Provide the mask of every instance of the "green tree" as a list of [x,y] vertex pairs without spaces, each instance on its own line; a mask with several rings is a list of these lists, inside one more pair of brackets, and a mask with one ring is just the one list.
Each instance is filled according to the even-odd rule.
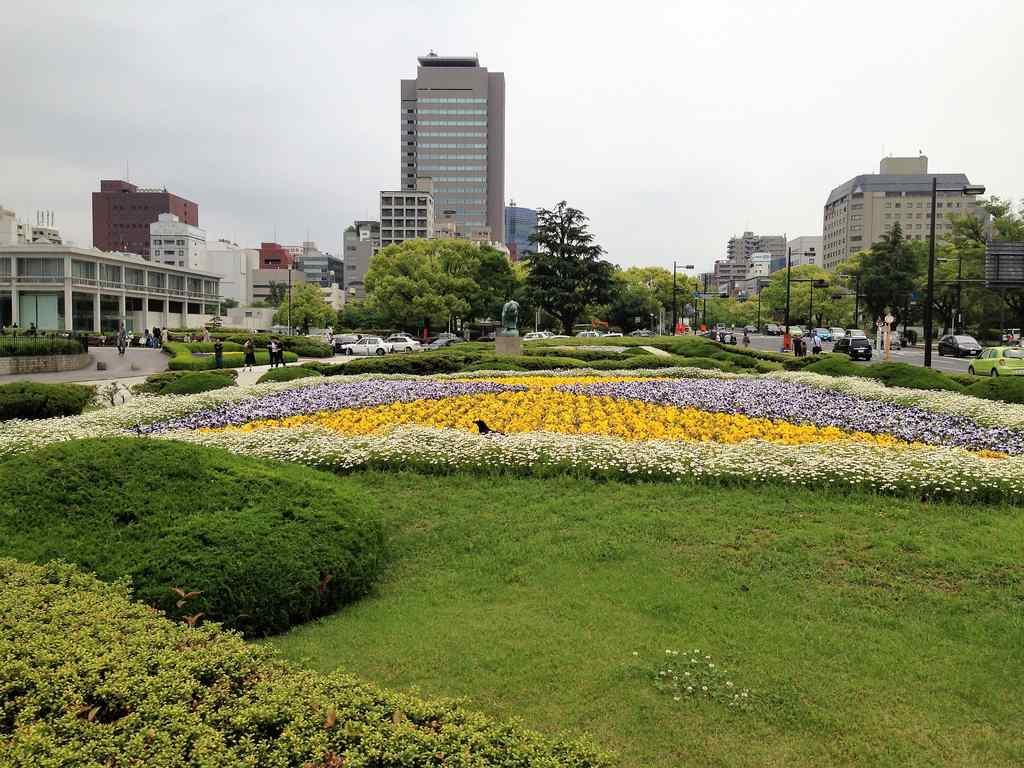
[[659,318],[662,307],[655,290],[644,281],[636,279],[636,274],[628,275],[628,270],[616,272],[612,278],[611,297],[606,307],[600,310],[609,324],[620,328],[626,332],[639,328],[651,328],[653,318]]
[[288,291],[288,282],[269,281],[269,295],[267,301],[268,305],[276,307],[279,306],[286,300]]
[[[852,321],[853,301],[839,285],[836,276],[815,265],[802,265],[792,268],[792,279],[790,285],[790,323],[818,327],[845,326]],[[771,274],[771,282],[761,290],[761,313],[762,323],[784,321],[784,310],[786,303],[787,270],[783,269]],[[823,280],[828,282],[828,287],[813,289],[813,317],[809,316],[812,310],[811,293],[813,280]],[[744,309],[748,317],[752,302],[756,318],[756,297],[747,301]],[[844,267],[854,267],[848,262]]]
[[570,207],[563,199],[554,210],[539,209],[537,229],[529,239],[537,248],[537,253],[530,253],[527,285],[537,303],[548,313],[558,318],[565,333],[571,333],[574,325],[587,306],[606,303],[610,300],[615,268],[611,263],[600,258],[604,251],[589,231],[586,217],[580,210]]
[[289,311],[289,305],[286,289],[284,300],[275,312],[274,319],[275,324],[282,325],[289,325],[293,328],[300,328],[303,334],[308,334],[310,327],[326,327],[336,318],[336,312],[325,299],[318,285],[302,283],[297,285],[293,285]]
[[900,223],[896,222],[891,231],[882,235],[878,242],[859,255],[859,263],[852,268],[851,274],[859,274],[864,307],[866,311],[865,319],[873,321],[889,312],[895,317],[897,323],[903,322],[906,308],[909,304],[911,296],[918,290],[925,263],[926,244],[921,241],[912,242],[904,239]]
[[384,325],[369,301],[365,299],[349,299],[342,309],[338,311],[335,325],[336,329],[355,330],[363,330],[379,328]]

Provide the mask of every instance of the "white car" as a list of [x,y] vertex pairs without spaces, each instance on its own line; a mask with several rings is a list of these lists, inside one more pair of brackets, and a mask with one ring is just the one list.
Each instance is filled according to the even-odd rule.
[[582,338],[598,338],[604,335],[598,331],[589,330],[577,333],[576,336]]
[[523,341],[529,341],[548,339],[551,335],[548,331],[544,331],[542,332],[530,332],[524,335]]
[[624,335],[619,332],[611,332],[603,334],[603,338],[620,338]]
[[832,341],[835,342],[845,337],[846,333],[843,328],[834,327],[829,329],[832,336]]
[[422,350],[421,344],[411,337],[401,336],[391,336],[384,342],[390,346],[390,352],[412,352]]
[[863,330],[857,329],[847,329],[845,335],[851,338],[867,338],[866,334]]
[[341,346],[340,353],[348,355],[377,355],[382,356],[391,351],[391,345],[379,337],[373,336],[366,336],[353,343]]

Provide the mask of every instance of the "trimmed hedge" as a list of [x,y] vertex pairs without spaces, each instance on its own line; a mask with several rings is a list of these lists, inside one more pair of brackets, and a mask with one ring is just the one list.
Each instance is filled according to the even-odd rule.
[[75,340],[64,338],[35,338],[20,336],[15,339],[4,339],[0,336],[0,357],[39,356],[64,355],[75,355],[83,353],[83,347],[81,343]]
[[0,385],[0,421],[12,419],[42,419],[54,417],[78,415],[96,398],[96,387],[76,384],[57,384],[35,383],[23,381]]
[[831,376],[861,376],[861,367],[855,364],[844,354],[825,354],[819,359],[808,365],[803,369],[809,372]]
[[976,380],[965,390],[967,394],[981,398],[1019,404],[1024,404],[1024,377],[1015,377],[1004,376],[995,378],[987,377]]
[[301,378],[310,377],[319,377],[324,375],[317,370],[301,366],[294,366],[290,367],[285,367],[273,368],[264,373],[256,383],[289,381]]
[[859,368],[858,372],[861,376],[878,380],[890,387],[903,387],[926,390],[944,390],[962,392],[963,388],[960,384],[944,374],[933,369],[896,362],[881,362]]
[[251,340],[256,347],[265,349],[271,339],[276,338],[281,342],[286,352],[291,351],[302,357],[310,357],[327,358],[335,356],[333,347],[321,341],[303,336],[273,336],[269,334],[249,334],[243,333],[216,333],[212,335],[225,341],[225,345],[230,344],[244,345],[246,340]]
[[63,562],[37,566],[0,558],[0,609],[5,631],[0,633],[0,658],[4,661],[0,689],[0,751],[5,765],[62,768],[69,766],[266,766],[320,768],[367,766],[410,768],[450,764],[470,768],[607,768],[612,759],[583,740],[555,739],[466,710],[457,703],[388,691],[338,671],[325,674],[287,664],[267,645],[250,644],[211,625],[191,628],[163,617],[133,600],[126,584],[105,584]]
[[[122,438],[65,442],[12,457],[0,463],[0,554],[28,561],[69,560],[109,581],[129,576],[140,599],[177,617],[198,614],[250,635],[267,635],[329,612],[366,594],[384,568],[384,539],[382,526],[370,512],[347,496],[330,475],[296,465],[286,465],[238,457],[223,451],[156,439]],[[180,605],[174,587],[193,594]]]
[[136,394],[180,394],[214,390],[233,385],[237,378],[237,371],[232,369],[216,369],[206,372],[176,371],[166,371],[148,376],[144,383],[136,385],[131,390]]
[[[179,370],[202,371],[215,369],[215,359],[213,355],[198,357],[193,355],[188,345],[181,342],[166,342],[162,348],[172,356],[168,366],[172,370]],[[225,351],[223,355],[223,368],[240,368],[244,366],[244,353]],[[256,349],[255,354],[257,365],[269,365],[269,353],[264,349]],[[293,352],[285,351],[283,355],[285,362],[297,362],[298,356]]]

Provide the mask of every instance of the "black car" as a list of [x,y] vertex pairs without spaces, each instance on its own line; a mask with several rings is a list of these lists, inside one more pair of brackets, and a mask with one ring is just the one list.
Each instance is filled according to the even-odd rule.
[[972,337],[968,335],[947,335],[940,338],[937,347],[938,354],[941,356],[946,355],[952,355],[958,357],[975,357],[979,355],[982,350],[981,345]]
[[782,330],[778,324],[770,323],[765,326],[765,334],[771,336],[776,336],[781,335]]
[[872,356],[872,349],[870,341],[865,338],[861,338],[857,337],[851,338],[847,336],[836,342],[833,348],[833,352],[847,354],[851,360],[861,359],[866,360],[871,360]]

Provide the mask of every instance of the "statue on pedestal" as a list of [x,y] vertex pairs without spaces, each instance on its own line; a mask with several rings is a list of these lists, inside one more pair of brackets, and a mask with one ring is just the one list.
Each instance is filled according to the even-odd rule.
[[499,335],[506,336],[518,337],[518,319],[519,305],[514,299],[510,299],[503,306],[501,314],[501,330]]

